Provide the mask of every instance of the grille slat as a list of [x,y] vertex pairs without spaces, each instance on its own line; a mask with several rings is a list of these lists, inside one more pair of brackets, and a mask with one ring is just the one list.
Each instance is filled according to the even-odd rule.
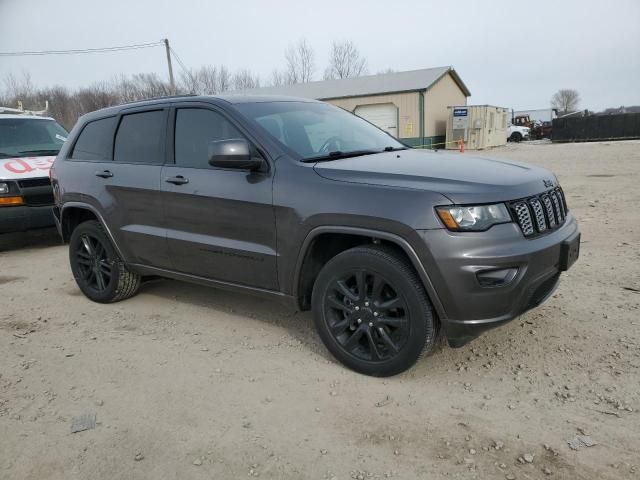
[[537,236],[551,231],[561,226],[564,222],[567,216],[568,210],[562,188],[558,187],[541,194],[524,199],[512,202],[510,206],[525,237]]

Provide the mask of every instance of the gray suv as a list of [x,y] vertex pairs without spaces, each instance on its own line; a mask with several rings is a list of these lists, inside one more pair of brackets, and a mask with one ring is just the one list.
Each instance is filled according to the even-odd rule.
[[69,249],[71,268],[80,290],[93,301],[108,303],[134,296],[145,277],[165,277],[285,299],[304,310],[312,308],[316,327],[326,347],[344,364],[360,373],[381,376],[394,375],[412,366],[421,355],[432,351],[443,335],[452,347],[462,346],[486,330],[506,322],[543,302],[556,288],[560,275],[578,258],[580,233],[555,176],[543,168],[458,154],[414,150],[357,116],[325,103],[295,98],[242,96],[200,97],[169,97],[109,108],[84,115],[77,123],[53,165],[52,174],[58,228]]

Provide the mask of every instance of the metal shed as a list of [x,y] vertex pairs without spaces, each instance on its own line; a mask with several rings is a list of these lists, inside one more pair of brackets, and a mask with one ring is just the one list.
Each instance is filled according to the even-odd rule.
[[439,67],[418,70],[371,75],[353,78],[312,82],[282,86],[243,90],[242,94],[277,95],[286,95],[326,101],[361,116],[409,145],[427,147],[445,141],[449,105],[465,105],[470,92],[452,67]]

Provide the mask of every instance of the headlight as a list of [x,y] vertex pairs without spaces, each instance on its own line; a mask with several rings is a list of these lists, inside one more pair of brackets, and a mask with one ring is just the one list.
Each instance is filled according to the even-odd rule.
[[508,223],[512,221],[511,217],[507,208],[504,204],[496,204],[492,205],[472,206],[451,206],[435,207],[438,215],[447,228],[454,231],[484,231],[497,224]]
[[5,194],[9,193],[9,185],[6,183],[0,183],[0,194]]

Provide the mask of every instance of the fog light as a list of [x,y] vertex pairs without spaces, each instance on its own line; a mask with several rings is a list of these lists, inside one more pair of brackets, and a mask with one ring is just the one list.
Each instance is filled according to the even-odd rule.
[[517,268],[509,268],[505,269],[500,269],[482,270],[476,273],[477,279],[481,286],[486,287],[494,287],[505,286],[512,282],[515,277],[516,277],[518,270]]
[[9,185],[6,183],[0,183],[0,194],[5,194],[9,193]]

